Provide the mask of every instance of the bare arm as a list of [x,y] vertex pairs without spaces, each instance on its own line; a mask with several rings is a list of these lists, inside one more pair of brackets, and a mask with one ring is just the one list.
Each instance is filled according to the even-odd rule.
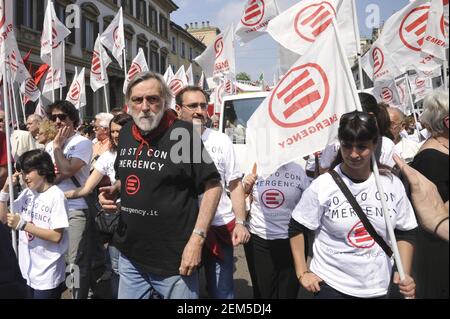
[[7,166],[0,166],[0,185],[4,185],[5,181],[6,183],[7,175]]
[[104,175],[103,175],[96,169],[95,168],[92,172],[84,185],[80,187],[73,190],[67,191],[64,193],[67,199],[73,199],[86,196],[87,195],[93,191],[98,184],[102,179]]
[[[236,218],[242,221],[246,221],[245,198],[244,189],[240,178],[234,180],[229,183],[230,195],[233,211]],[[234,246],[241,244],[247,243],[250,238],[250,234],[247,228],[243,224],[236,223],[233,231],[232,240]]]
[[412,263],[414,248],[412,244],[406,241],[398,241],[397,243],[401,259],[405,274],[405,278],[402,282],[397,272],[394,275],[394,283],[398,284],[400,292],[404,297],[409,298],[415,298],[415,289],[416,285],[414,280],[411,276]]
[[[200,208],[195,227],[197,229],[207,233],[217,208],[218,203],[220,199],[222,188],[220,182],[214,181],[206,184],[203,198],[201,202]],[[190,238],[184,249],[180,266],[180,275],[191,275],[194,268],[200,265],[202,248],[205,240],[198,235],[193,233]]]

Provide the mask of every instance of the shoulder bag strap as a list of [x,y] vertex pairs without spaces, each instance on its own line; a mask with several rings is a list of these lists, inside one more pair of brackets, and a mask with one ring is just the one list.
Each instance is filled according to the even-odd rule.
[[357,214],[363,224],[365,228],[371,236],[378,244],[389,257],[391,257],[393,253],[391,249],[381,236],[375,230],[360,206],[342,179],[339,175],[335,170],[331,170],[327,172],[333,177],[333,178],[336,183],[343,193],[354,210]]

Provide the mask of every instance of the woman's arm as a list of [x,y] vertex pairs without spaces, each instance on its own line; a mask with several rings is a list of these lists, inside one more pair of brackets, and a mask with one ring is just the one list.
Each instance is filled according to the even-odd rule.
[[415,289],[416,285],[414,280],[411,276],[412,263],[414,248],[412,244],[406,241],[401,240],[397,242],[400,255],[405,274],[405,279],[401,281],[398,273],[396,272],[394,275],[394,283],[399,285],[399,289],[401,294],[406,298],[411,299],[415,298]]
[[67,199],[73,199],[82,197],[86,196],[93,191],[96,186],[97,186],[104,176],[96,169],[95,168],[92,172],[84,185],[80,187],[73,190],[67,191],[64,193]]

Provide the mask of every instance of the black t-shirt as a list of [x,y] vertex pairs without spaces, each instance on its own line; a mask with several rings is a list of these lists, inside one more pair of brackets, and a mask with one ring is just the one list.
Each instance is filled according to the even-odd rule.
[[[151,141],[150,146],[144,145],[141,152],[137,154],[140,144],[132,134],[132,123],[127,123],[121,131],[115,165],[117,178],[121,180],[121,220],[117,231],[114,237],[114,242],[122,253],[142,270],[163,276],[170,276],[179,274],[182,253],[195,225],[199,211],[198,195],[204,192],[205,182],[213,180],[220,181],[220,176],[213,162],[204,147],[200,137],[193,129],[192,124],[181,121],[175,121],[173,125],[162,134]],[[176,163],[172,160],[180,160],[180,156],[184,158],[183,162]]]

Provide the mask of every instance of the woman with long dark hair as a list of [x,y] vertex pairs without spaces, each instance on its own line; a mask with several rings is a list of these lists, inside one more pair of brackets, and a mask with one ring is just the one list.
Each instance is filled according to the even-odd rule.
[[[305,192],[292,214],[289,230],[292,253],[294,258],[297,277],[301,285],[320,299],[385,298],[387,294],[392,272],[393,261],[372,237],[331,175],[327,173],[317,178]],[[368,113],[355,111],[345,114],[341,117],[338,135],[341,147],[332,168],[343,181],[380,237],[389,244],[389,240],[380,200],[380,194],[377,189],[372,168],[372,155],[376,148],[379,137],[379,132],[375,117]],[[413,231],[417,226],[414,213],[401,181],[384,166],[380,165],[380,179],[392,224],[396,231],[398,245],[406,276],[402,282],[396,272],[394,276],[394,282],[399,284],[400,292],[406,297],[415,297],[415,283],[410,275],[413,249]],[[305,259],[305,245],[304,234],[306,229],[314,231],[313,256],[309,269]]]

